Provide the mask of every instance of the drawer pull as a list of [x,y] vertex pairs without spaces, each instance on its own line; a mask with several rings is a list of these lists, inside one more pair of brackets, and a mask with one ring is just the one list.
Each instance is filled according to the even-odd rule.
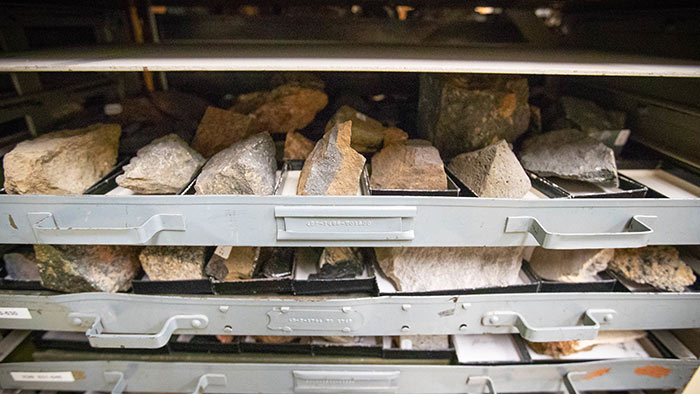
[[111,391],[111,394],[121,394],[125,391],[126,387],[126,381],[122,372],[118,371],[105,371],[104,374],[105,381],[108,383],[115,383]]
[[398,382],[400,371],[302,371],[293,370],[294,384],[294,392],[307,394],[316,393],[396,393],[398,390]]
[[654,232],[650,226],[656,220],[656,216],[635,215],[629,222],[625,231],[609,233],[557,233],[546,230],[536,218],[527,216],[507,217],[505,229],[505,233],[529,233],[535,238],[540,246],[547,249],[574,249],[607,248],[631,248],[647,246],[649,236]]
[[493,380],[490,377],[486,376],[473,376],[468,378],[466,382],[467,384],[468,385],[485,384],[488,389],[489,394],[497,394]]
[[136,227],[113,228],[109,227],[87,227],[83,228],[69,227],[59,227],[53,214],[48,212],[31,212],[27,214],[37,243],[59,244],[66,243],[73,243],[80,240],[91,239],[93,244],[143,244],[148,242],[157,234],[163,231],[185,231],[185,220],[182,214],[157,214],[152,216],[141,225]]
[[485,326],[508,326],[516,328],[522,338],[529,341],[534,342],[564,341],[575,340],[586,340],[596,338],[601,325],[598,320],[598,316],[605,323],[612,321],[616,313],[613,309],[592,309],[586,311],[583,316],[583,323],[581,326],[563,327],[549,327],[537,328],[530,325],[520,313],[509,311],[501,311],[489,312],[482,317],[482,324]]
[[227,381],[226,376],[222,374],[203,374],[199,379],[196,387],[192,394],[200,394],[204,393],[209,386],[227,386]]

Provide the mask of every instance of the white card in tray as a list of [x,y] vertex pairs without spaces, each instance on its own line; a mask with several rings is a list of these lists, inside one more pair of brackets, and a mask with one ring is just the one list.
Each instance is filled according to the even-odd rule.
[[640,169],[638,170],[620,170],[619,172],[670,198],[677,198],[681,199],[688,198],[696,198],[700,197],[700,187],[690,183],[663,170],[657,169],[647,170],[649,169]]
[[474,334],[472,335],[456,335],[452,338],[457,358],[459,363],[463,364],[479,362],[517,362],[522,360],[518,352],[512,335],[486,334]]

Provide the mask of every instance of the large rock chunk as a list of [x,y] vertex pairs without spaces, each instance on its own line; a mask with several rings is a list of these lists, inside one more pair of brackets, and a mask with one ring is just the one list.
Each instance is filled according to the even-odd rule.
[[140,263],[150,280],[155,281],[194,280],[206,278],[203,273],[205,262],[205,247],[201,246],[148,246],[143,249],[139,255]]
[[431,190],[447,190],[447,182],[445,170],[438,150],[434,147],[429,145],[413,144],[409,140],[407,145],[396,143],[388,145],[372,157],[371,177],[370,181],[372,188],[377,189]]
[[457,155],[485,147],[500,139],[512,142],[528,129],[530,110],[528,103],[529,90],[526,78],[514,77],[477,75],[422,74],[420,78],[419,119],[419,129],[423,137],[431,141],[438,149],[446,161]]
[[342,105],[326,124],[326,133],[338,124],[350,121],[352,122],[352,133],[351,144],[352,148],[359,152],[375,152],[381,148],[383,143],[385,128],[380,122],[348,106]]
[[499,198],[521,198],[527,194],[531,187],[529,178],[505,140],[500,140],[498,143],[476,151],[461,154],[453,158],[448,165],[448,169],[478,197]]
[[305,137],[301,134],[297,132],[290,132],[286,134],[283,158],[285,160],[305,160],[312,151],[315,145],[314,142]]
[[131,286],[131,281],[139,271],[138,248],[130,246],[92,245],[34,245],[36,258],[39,262],[39,268],[42,286],[54,290],[66,292],[114,292],[128,290]]
[[393,248],[375,248],[378,264],[387,277],[393,281],[398,291],[413,292],[503,286],[518,283],[523,247],[444,247],[395,247]]
[[96,124],[83,129],[65,130],[48,133],[32,140],[19,143],[15,148],[4,156],[3,162],[5,179],[4,184],[7,194],[53,194],[57,195],[80,194],[99,180],[113,168],[116,162],[121,132],[120,126],[115,124]]
[[534,136],[524,141],[520,155],[520,162],[524,168],[543,176],[554,176],[568,179],[618,186],[617,170],[613,150],[607,147],[602,143],[580,131],[572,129],[562,129]]
[[362,274],[364,268],[361,256],[356,248],[344,247],[328,247],[323,250],[319,262],[318,278],[353,278]]
[[552,250],[537,247],[534,251],[530,260],[530,265],[533,271],[539,276],[545,279],[562,282],[589,282],[595,280],[597,273],[605,270],[614,257],[615,253],[613,249],[557,250]]
[[204,156],[209,157],[248,137],[256,132],[257,126],[253,117],[235,112],[214,107],[208,107],[198,127],[192,143],[192,147]]
[[132,190],[137,194],[175,194],[186,186],[205,161],[201,155],[187,145],[181,138],[174,134],[170,134],[154,141],[137,152],[137,156],[131,159],[130,163],[124,167],[124,173],[115,179],[119,186]]
[[321,140],[317,143],[309,157],[305,162],[301,172],[297,189],[297,195],[355,195],[358,189],[360,176],[366,159],[350,147],[352,123],[348,121],[337,125],[327,132]]
[[657,288],[671,291],[680,292],[686,287],[694,283],[696,279],[692,269],[681,260],[677,249],[670,246],[651,246],[643,248],[627,249],[615,249],[615,259],[609,264],[612,270],[637,283],[648,284]]
[[207,274],[219,281],[227,282],[252,279],[260,253],[260,248],[256,247],[228,247],[218,247],[208,263],[206,269]]
[[3,258],[5,266],[6,275],[6,279],[24,281],[36,281],[40,280],[38,264],[33,252],[13,252],[4,254]]
[[267,132],[257,134],[237,143],[218,153],[209,160],[202,170],[195,185],[196,194],[242,194],[269,195],[273,193],[275,184],[276,163],[275,156],[275,144]]
[[625,117],[624,113],[617,111],[607,111],[591,101],[569,96],[563,96],[560,100],[566,119],[573,123],[573,126],[582,131],[587,132],[607,130],[618,130],[624,128]]

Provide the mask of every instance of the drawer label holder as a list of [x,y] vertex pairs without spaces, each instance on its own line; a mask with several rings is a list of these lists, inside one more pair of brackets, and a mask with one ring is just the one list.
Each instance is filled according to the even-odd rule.
[[75,378],[72,371],[67,371],[65,372],[10,372],[12,379],[16,382],[74,382]]
[[327,393],[332,392],[355,393],[394,393],[398,391],[398,380],[400,373],[399,371],[307,371],[293,370],[294,382],[294,393]]
[[269,320],[268,329],[276,331],[290,332],[303,331],[323,331],[349,333],[357,330],[363,323],[363,316],[358,312],[349,307],[344,307],[336,309],[290,308],[292,307],[277,307],[267,313]]
[[0,307],[0,320],[5,319],[32,319],[31,313],[28,308],[8,307]]

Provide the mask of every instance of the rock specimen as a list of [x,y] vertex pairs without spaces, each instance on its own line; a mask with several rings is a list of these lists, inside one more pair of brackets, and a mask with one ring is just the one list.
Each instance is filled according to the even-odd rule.
[[256,247],[217,247],[216,251],[209,261],[206,267],[206,274],[219,281],[228,282],[248,279],[252,279],[260,252],[260,248]]
[[318,263],[319,268],[317,278],[353,278],[362,274],[364,270],[363,262],[359,253],[355,248],[345,247],[326,247],[323,251]]
[[139,259],[144,270],[150,280],[155,281],[194,280],[206,278],[203,274],[205,259],[205,247],[199,246],[148,246],[143,249],[139,255]]
[[408,134],[404,131],[398,128],[391,127],[384,130],[383,143],[384,147],[394,144],[402,144],[408,142]]
[[412,292],[504,286],[518,283],[521,264],[522,247],[413,247],[396,247],[392,248],[375,248],[378,264],[387,277],[394,283],[398,291]]
[[7,253],[3,255],[3,258],[5,266],[5,270],[7,274],[5,279],[11,280],[30,281],[36,281],[40,280],[38,264],[33,252],[26,251],[28,252],[17,252]]
[[332,129],[335,125],[349,121],[352,121],[352,134],[351,145],[353,149],[359,152],[375,152],[381,148],[384,140],[385,127],[378,121],[348,106],[341,106],[329,121],[326,126],[326,132]]
[[643,248],[627,249],[616,249],[614,258],[608,267],[636,283],[648,284],[657,288],[671,291],[680,292],[686,287],[694,283],[696,279],[692,269],[681,260],[677,249],[671,246],[651,246]]
[[286,160],[305,160],[312,151],[314,147],[314,142],[305,137],[300,133],[292,131],[286,134],[283,159]]
[[205,162],[204,158],[198,153],[187,145],[181,138],[173,133],[152,142],[138,151],[137,156],[131,159],[128,165],[123,167],[124,173],[115,179],[119,186],[132,190],[137,194],[175,194],[188,184],[194,175]]
[[435,147],[428,145],[415,145],[409,140],[407,145],[397,143],[389,145],[373,156],[372,161],[370,184],[373,189],[433,190],[447,190],[447,179],[443,164],[438,151]]
[[234,144],[248,137],[256,132],[258,128],[253,117],[235,112],[221,109],[214,107],[208,107],[198,127],[191,146],[205,157],[210,157]]
[[555,176],[567,179],[617,186],[618,182],[616,164],[613,150],[591,137],[580,131],[572,129],[562,129],[531,137],[523,142],[522,149],[520,153],[520,162],[525,169],[536,173],[542,176]]
[[256,342],[266,344],[283,344],[292,342],[298,339],[300,337],[290,336],[254,336]]
[[607,111],[591,101],[569,96],[562,96],[560,102],[566,119],[571,122],[573,127],[585,132],[608,130],[618,130],[624,128],[625,118],[625,113],[618,111]]
[[139,271],[138,247],[128,246],[94,245],[34,245],[35,254],[38,261],[42,286],[49,289],[66,292],[114,292],[128,290],[131,286],[131,281]]
[[284,247],[280,247],[268,248],[261,248],[258,260],[259,272],[257,276],[268,278],[278,278],[290,276],[292,273],[294,258],[294,248]]
[[408,335],[406,336],[400,336],[400,346],[402,349],[421,350],[445,350],[450,348],[448,335]]
[[337,125],[327,132],[317,144],[305,162],[301,172],[297,189],[297,195],[355,195],[358,189],[360,176],[366,159],[350,147],[352,128],[352,122],[345,122]]
[[511,143],[529,127],[530,109],[528,103],[529,90],[526,78],[512,76],[433,74],[422,74],[420,78],[419,117],[419,131],[423,137],[431,141],[438,148],[444,160],[448,160],[461,153],[483,148],[503,138]]
[[205,165],[197,179],[195,189],[197,194],[222,194],[269,195],[273,193],[275,184],[276,163],[275,158],[275,146],[269,134],[265,132],[254,135],[240,142],[236,143],[212,157]]
[[453,158],[448,165],[448,169],[478,197],[499,198],[521,198],[527,194],[531,187],[529,178],[505,140],[501,140],[495,144],[476,151],[461,154]]
[[116,162],[121,131],[120,126],[115,124],[96,124],[83,129],[65,130],[48,133],[32,140],[21,142],[11,151],[5,155],[3,161],[6,192],[10,194],[52,194],[57,195],[80,194],[99,180],[113,168]]
[[279,86],[284,85],[297,86],[305,88],[314,89],[321,91],[325,90],[325,83],[316,74],[309,72],[279,72],[273,74],[270,81],[272,86]]
[[596,339],[588,340],[578,340],[550,342],[531,342],[527,341],[528,346],[536,353],[550,356],[557,359],[566,356],[579,352],[592,350],[595,346],[605,344],[619,344],[644,338],[646,335],[646,331],[620,330],[618,331],[601,331]]
[[537,247],[534,251],[529,261],[532,269],[537,275],[544,279],[562,282],[586,282],[595,281],[597,273],[605,270],[614,257],[615,253],[613,249],[593,249],[571,250],[554,250]]

